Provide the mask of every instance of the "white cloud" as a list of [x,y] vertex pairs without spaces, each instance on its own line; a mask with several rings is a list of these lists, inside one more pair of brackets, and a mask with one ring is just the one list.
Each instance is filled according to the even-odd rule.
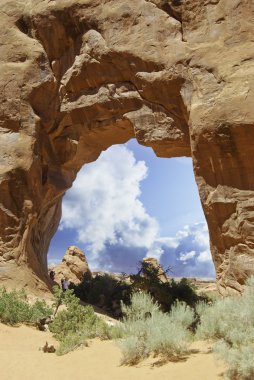
[[153,257],[157,259],[159,262],[160,258],[164,252],[164,248],[163,250],[162,247],[155,242],[152,246],[147,252],[146,257]]
[[207,250],[201,252],[200,253],[197,257],[197,261],[201,263],[212,261],[210,252]]
[[185,225],[182,230],[180,230],[176,233],[176,237],[178,240],[178,241],[183,238],[188,236],[190,231],[189,230],[189,226],[187,225]]
[[158,237],[160,236],[156,237],[148,250],[146,254],[146,257],[153,257],[157,259],[159,261],[162,255],[165,251],[165,249],[170,248],[174,249],[178,247],[179,241],[177,237]]
[[197,227],[195,233],[194,238],[194,242],[198,244],[199,246],[208,247],[209,247],[209,237],[208,228],[206,223],[203,223],[202,226],[199,224],[194,224],[194,228]]
[[214,266],[211,257],[209,245],[209,238],[208,229],[206,223],[202,222],[200,223],[195,223],[192,225],[187,225],[175,234],[175,242],[177,242],[177,246],[173,249],[162,247],[164,251],[161,257],[161,262],[165,267],[169,266],[173,268],[174,275],[181,276],[199,276],[211,278],[215,276]]
[[185,262],[195,257],[196,253],[196,251],[189,251],[191,252],[181,253],[180,254],[179,260]]
[[132,152],[123,146],[114,146],[105,152],[103,152],[97,161],[83,168],[73,186],[64,199],[61,225],[60,229],[69,228],[74,228],[77,232],[79,242],[88,244],[92,253],[96,255],[105,248],[105,244],[114,245],[134,246],[150,248],[158,234],[159,227],[157,221],[148,214],[143,205],[139,199],[140,193],[140,182],[146,178],[148,170],[143,160],[137,162]]
[[64,198],[62,218],[60,227],[62,230],[67,228],[75,230],[77,234],[78,244],[85,245],[85,250],[89,258],[89,265],[94,268],[102,268],[106,270],[119,271],[128,270],[133,273],[139,261],[146,257],[152,256],[159,260],[166,267],[171,266],[175,275],[192,275],[196,276],[200,273],[204,276],[212,276],[214,271],[209,248],[209,237],[206,223],[196,223],[192,225],[186,225],[173,236],[160,236],[158,222],[148,214],[140,199],[142,182],[147,177],[148,169],[144,161],[137,161],[131,151],[123,146],[114,146],[101,154],[97,161],[84,167],[80,172],[73,186]]
[[156,243],[160,244],[161,245],[165,246],[169,248],[176,248],[178,246],[179,242],[179,241],[178,237],[160,237],[156,239]]

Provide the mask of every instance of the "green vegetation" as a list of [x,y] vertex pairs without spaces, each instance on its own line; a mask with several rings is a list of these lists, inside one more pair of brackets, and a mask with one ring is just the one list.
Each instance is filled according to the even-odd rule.
[[121,301],[128,304],[130,302],[130,298],[132,290],[131,286],[125,281],[124,276],[121,278],[114,278],[113,276],[106,274],[98,275],[91,279],[90,277],[84,276],[83,281],[78,285],[73,287],[76,296],[85,302],[103,307],[115,317],[117,318],[121,317],[121,312],[120,305]]
[[[176,361],[181,359],[190,352],[190,345],[194,339],[208,339],[214,341],[214,350],[221,359],[226,363],[228,368],[227,375],[230,380],[254,380],[254,277],[249,280],[242,296],[216,299],[208,304],[205,296],[201,298],[197,295],[193,286],[185,279],[177,283],[173,281],[165,282],[160,281],[156,269],[145,265],[137,275],[131,276],[131,284],[124,284],[124,279],[114,279],[108,275],[102,276],[89,283],[83,282],[80,286],[75,288],[76,292],[82,292],[86,286],[88,300],[100,301],[101,293],[109,306],[110,298],[117,294],[116,299],[120,302],[122,295],[125,301],[121,301],[122,320],[115,327],[110,327],[100,318],[95,314],[91,306],[82,306],[79,299],[74,295],[74,290],[63,292],[59,287],[55,287],[54,292],[55,319],[48,327],[60,344],[56,354],[62,355],[80,346],[87,346],[87,339],[98,337],[102,339],[115,339],[122,350],[122,364],[131,365],[135,364],[152,354],[162,361],[171,360]],[[7,292],[4,288],[0,288],[0,322],[12,325],[23,323],[35,325],[39,319],[53,315],[53,310],[46,305],[45,301],[37,301],[33,304],[29,304],[25,291],[15,291]],[[56,312],[61,304],[65,305],[60,311]]]
[[170,313],[163,313],[160,309],[158,303],[153,301],[152,297],[148,294],[144,293],[134,293],[131,299],[131,305],[127,306],[123,305],[124,316],[122,327],[117,327],[121,332],[121,339],[117,341],[123,353],[122,364],[134,365],[152,353],[156,356],[160,356],[161,360],[177,360],[188,353],[190,344],[192,340],[192,334],[188,328],[194,322],[194,313],[192,309],[184,303],[178,302],[173,306]]
[[189,305],[189,306],[194,307],[196,303],[202,301],[207,302],[209,297],[203,296],[198,296],[195,288],[191,281],[183,277],[178,283],[174,279],[164,282],[160,279],[159,273],[159,269],[152,264],[148,262],[142,261],[140,265],[138,273],[130,276],[132,284],[133,291],[143,291],[150,294],[159,304],[162,310],[166,312],[170,311],[173,304],[177,301],[182,301]]
[[31,324],[35,324],[38,319],[52,315],[52,309],[48,307],[44,301],[37,300],[33,305],[29,304],[26,295],[24,291],[15,291],[7,292],[5,288],[0,288],[0,321],[6,324],[15,325],[20,323]]
[[196,308],[200,316],[200,324],[197,331],[197,337],[204,339],[211,339],[217,342],[215,343],[214,350],[220,358],[224,360],[228,367],[227,375],[230,379],[253,380],[254,376],[254,288],[254,278],[252,277],[249,281],[242,296],[234,297],[229,297],[222,299],[216,301],[213,305],[209,306],[201,304]]
[[198,301],[208,301],[208,297],[204,296],[198,296],[194,286],[190,280],[184,278],[177,282],[174,279],[164,282],[160,279],[159,273],[159,269],[150,263],[142,261],[140,262],[137,274],[130,275],[128,282],[124,275],[120,278],[116,278],[108,274],[98,275],[94,278],[85,276],[82,281],[78,286],[73,285],[75,295],[85,302],[102,307],[112,314],[115,318],[123,317],[120,306],[122,301],[125,304],[130,304],[131,295],[135,292],[141,291],[150,294],[159,304],[161,309],[166,312],[170,311],[173,304],[177,301],[183,301],[193,308]]
[[[254,376],[254,277],[248,281],[245,291],[242,296],[215,299],[212,303],[208,304],[204,301],[192,304],[193,308],[179,301],[171,305],[170,312],[162,312],[160,304],[147,293],[134,293],[131,299],[131,304],[121,306],[124,314],[123,324],[116,327],[114,333],[123,354],[122,363],[131,365],[139,362],[152,353],[162,360],[178,360],[189,352],[189,345],[193,339],[210,339],[214,341],[214,351],[228,366],[227,377],[232,380],[253,380]],[[150,284],[142,279],[142,283],[137,288],[146,286],[151,290],[152,284],[156,283],[155,279]]]
[[76,348],[81,345],[86,345],[86,339],[91,338],[99,337],[102,339],[108,339],[109,337],[108,327],[103,320],[96,316],[91,306],[81,306],[78,298],[73,294],[73,290],[69,290],[63,293],[57,286],[55,289],[55,305],[59,306],[59,300],[66,306],[66,310],[63,310],[58,313],[53,321],[49,326],[50,330],[54,336],[60,343],[59,347],[57,350],[57,354],[62,355]]

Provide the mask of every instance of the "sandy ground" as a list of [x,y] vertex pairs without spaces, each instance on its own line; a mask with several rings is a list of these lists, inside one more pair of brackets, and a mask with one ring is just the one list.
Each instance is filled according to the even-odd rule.
[[218,379],[222,380],[223,367],[217,362],[209,351],[208,345],[202,342],[196,343],[193,347],[197,352],[190,355],[185,361],[176,363],[169,363],[161,366],[155,365],[157,359],[149,359],[134,367],[119,366],[121,355],[120,351],[113,342],[95,340],[89,343],[89,347],[77,350],[64,356],[59,357],[54,354],[46,354],[39,350],[39,347],[44,345],[47,340],[50,343],[54,343],[50,333],[41,332],[37,330],[25,326],[17,327],[9,327],[0,323],[0,380],[7,380],[99,380],[153,380],[157,379],[162,380],[181,380],[185,379],[192,380],[214,380]]

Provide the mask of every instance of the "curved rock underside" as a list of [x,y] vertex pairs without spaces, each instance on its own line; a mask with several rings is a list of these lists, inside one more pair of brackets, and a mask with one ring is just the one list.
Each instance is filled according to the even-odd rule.
[[7,283],[31,284],[43,289],[48,284],[46,255],[51,238],[57,229],[61,214],[61,201],[66,190],[71,187],[78,171],[84,164],[96,160],[101,152],[113,144],[124,143],[134,136],[140,144],[152,147],[158,157],[192,156],[197,184],[209,228],[212,254],[217,274],[217,282],[221,291],[235,290],[240,291],[247,278],[254,273],[254,83],[254,2],[248,0],[105,0],[0,0],[0,21],[1,25],[0,52],[0,278]]

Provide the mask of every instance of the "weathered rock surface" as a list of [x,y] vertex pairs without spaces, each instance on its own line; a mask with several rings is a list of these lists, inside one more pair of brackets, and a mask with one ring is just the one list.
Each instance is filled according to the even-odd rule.
[[163,282],[167,282],[168,280],[168,278],[165,272],[158,261],[158,260],[152,257],[148,257],[143,259],[143,262],[149,266],[150,268],[154,268],[157,274],[160,281]]
[[61,279],[68,278],[69,281],[75,284],[79,284],[86,273],[91,279],[92,275],[88,265],[84,252],[75,246],[70,246],[65,253],[61,263],[53,267],[52,269],[55,273],[55,280],[60,286],[61,282]]
[[0,206],[0,279],[21,286],[32,285],[44,287],[48,282],[46,256],[50,240],[57,228],[60,219],[62,196],[71,185],[82,165],[97,159],[101,152],[113,144],[123,143],[134,136],[141,144],[149,146],[161,157],[192,156],[197,184],[210,231],[211,249],[217,273],[217,282],[221,291],[239,290],[249,276],[254,273],[254,148],[252,143],[254,136],[253,78],[254,70],[254,2],[249,0],[113,0],[18,0],[0,0]]

